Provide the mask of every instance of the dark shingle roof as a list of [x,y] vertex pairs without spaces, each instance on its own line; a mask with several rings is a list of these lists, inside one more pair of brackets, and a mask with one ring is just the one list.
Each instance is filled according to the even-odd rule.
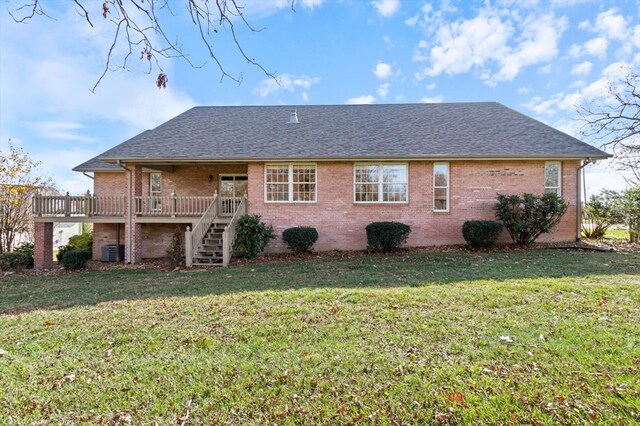
[[[381,105],[245,106],[195,107],[150,131],[144,132],[98,156],[103,161],[151,161],[164,159],[173,161],[298,159],[437,158],[604,158],[609,154],[498,103],[396,104]],[[299,124],[288,124],[290,112],[297,109]]]
[[123,171],[123,169],[117,165],[113,163],[107,163],[99,160],[100,155],[93,158],[77,166],[71,170],[80,172],[99,171]]

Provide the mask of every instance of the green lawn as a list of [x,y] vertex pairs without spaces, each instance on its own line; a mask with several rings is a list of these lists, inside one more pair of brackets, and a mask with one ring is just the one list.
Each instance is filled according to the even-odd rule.
[[124,270],[35,277],[11,276],[0,279],[0,424],[181,424],[347,424],[421,424],[437,422],[456,424],[636,424],[640,419],[640,253],[613,253],[554,250],[533,250],[489,253],[417,253],[386,257],[326,258],[287,263],[256,264],[209,271],[164,273],[144,270]]

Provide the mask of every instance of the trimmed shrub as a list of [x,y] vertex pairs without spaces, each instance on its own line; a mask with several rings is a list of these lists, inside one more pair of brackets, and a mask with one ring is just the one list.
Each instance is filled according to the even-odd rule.
[[243,215],[238,221],[236,227],[236,235],[235,248],[248,258],[254,258],[263,251],[268,243],[276,237],[275,233],[271,225],[268,226],[261,221],[261,215]]
[[491,247],[495,245],[499,235],[503,229],[503,226],[500,222],[490,221],[476,220],[478,221],[466,221],[463,225],[462,230],[463,236],[467,244],[476,248],[487,247]]
[[24,242],[15,248],[14,252],[23,254],[27,257],[27,261],[24,267],[27,268],[33,268],[34,264],[34,243]]
[[172,268],[175,268],[179,266],[184,256],[184,234],[178,226],[176,226],[171,241],[168,246],[166,250],[168,260]]
[[399,249],[406,241],[411,231],[410,226],[399,222],[373,222],[366,226],[367,241],[369,250],[379,252],[387,252]]
[[58,251],[56,254],[56,259],[59,264],[62,264],[63,260],[64,254],[75,249],[73,246],[69,245],[64,245],[66,246],[60,246],[58,247]]
[[69,245],[80,251],[92,251],[92,233],[84,233],[79,235],[75,235],[69,238],[68,246]]
[[[59,247],[56,256],[58,263],[63,263],[63,258],[65,253],[71,251],[75,251],[92,252],[92,233],[84,233],[79,235],[75,235],[69,238],[69,242],[67,245]],[[90,255],[89,259],[92,257]]]
[[85,267],[87,262],[92,256],[92,252],[90,251],[71,250],[65,252],[62,258],[62,263],[65,269],[81,269]]
[[[9,271],[19,271],[25,268],[27,268],[30,262],[28,255],[23,253],[15,252],[6,252],[4,253],[0,253],[0,270]],[[32,257],[31,260],[32,263]]]
[[531,244],[543,233],[549,233],[560,221],[568,207],[568,203],[553,193],[549,192],[541,195],[526,193],[521,196],[517,195],[508,195],[498,194],[495,209],[496,218],[502,222],[515,243],[524,246]]
[[312,227],[293,227],[285,230],[282,234],[282,239],[289,249],[296,253],[303,253],[311,251],[312,246],[318,240],[318,233],[316,229]]

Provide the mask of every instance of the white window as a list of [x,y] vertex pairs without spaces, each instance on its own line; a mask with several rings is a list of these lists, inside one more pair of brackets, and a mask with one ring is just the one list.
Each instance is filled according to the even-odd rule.
[[267,164],[265,167],[265,201],[270,202],[315,202],[317,190],[316,179],[316,164]]
[[408,168],[407,164],[356,164],[354,167],[354,201],[358,203],[406,203],[408,199]]
[[151,210],[161,210],[162,206],[161,191],[162,182],[161,177],[161,173],[153,172],[149,174],[150,191],[150,204]]
[[435,211],[448,212],[449,210],[450,199],[449,182],[449,163],[434,163],[434,170],[433,174],[434,178],[433,183],[433,195],[434,193],[433,210]]
[[561,162],[545,162],[545,168],[544,179],[545,193],[550,192],[556,193],[561,198]]

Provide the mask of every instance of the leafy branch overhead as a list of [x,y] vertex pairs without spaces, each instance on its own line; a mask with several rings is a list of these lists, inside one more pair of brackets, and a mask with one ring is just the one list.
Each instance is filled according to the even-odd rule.
[[[102,3],[86,0],[73,0],[76,12],[89,26],[94,27],[95,17],[99,15],[111,24],[112,35],[103,70],[91,91],[94,92],[108,72],[128,68],[131,58],[138,58],[148,62],[146,73],[150,74],[156,69],[158,73],[156,84],[158,88],[166,88],[168,78],[162,67],[162,62],[177,58],[185,61],[194,68],[202,68],[206,63],[197,64],[192,61],[191,56],[179,40],[179,35],[171,30],[180,18],[180,13],[174,13],[173,7],[178,5],[186,7],[188,18],[206,54],[218,67],[221,81],[226,77],[240,84],[243,78],[242,73],[232,74],[221,60],[219,47],[225,43],[232,45],[243,61],[257,68],[268,77],[275,79],[275,74],[266,69],[245,51],[238,35],[244,30],[253,33],[263,31],[253,27],[245,18],[243,5],[236,0],[217,0],[213,1],[193,0],[184,0],[174,2],[167,0],[107,0]],[[8,12],[16,23],[26,23],[36,16],[52,18],[48,13],[48,6],[52,7],[53,3],[48,0],[25,0],[22,4]],[[229,38],[224,38],[222,33],[226,34]]]
[[624,75],[617,80],[609,82],[607,95],[596,103],[587,103],[578,109],[584,124],[582,134],[587,137],[591,137],[600,142],[602,147],[610,150],[614,155],[614,159],[619,169],[630,172],[629,183],[640,184],[640,74],[635,70],[629,68],[624,71]]

